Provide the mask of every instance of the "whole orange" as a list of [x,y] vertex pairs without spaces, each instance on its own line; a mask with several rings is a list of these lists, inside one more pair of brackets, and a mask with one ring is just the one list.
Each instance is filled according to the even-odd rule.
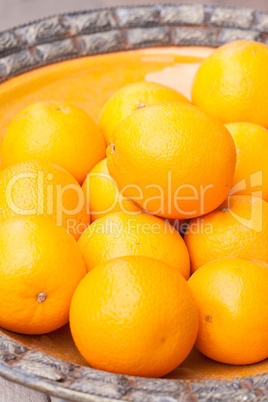
[[0,226],[0,252],[1,256],[0,263],[0,326],[8,330],[26,334],[42,334],[55,330],[68,322],[71,299],[75,289],[80,281],[86,273],[85,265],[80,251],[74,239],[61,227],[57,227],[52,220],[40,216],[26,217],[17,216],[4,220]]
[[188,282],[196,300],[199,310],[199,329],[196,346],[205,355],[219,362],[238,365],[251,364],[268,358],[268,267],[254,262],[238,258],[223,258],[205,264],[192,276]]
[[250,41],[235,41],[222,46],[214,51],[207,59],[203,61],[197,72],[192,89],[192,97],[193,103],[204,111],[218,118],[224,123],[237,122],[249,122],[268,127],[268,99],[266,89],[268,85],[268,46],[262,43]]
[[191,264],[191,272],[195,272],[200,267],[206,263],[215,259],[225,257],[237,257],[252,260],[262,260],[268,263],[268,203],[259,198],[241,195],[243,196],[233,196],[216,210],[205,216],[191,220],[184,238],[190,254]]
[[36,215],[42,215],[53,219],[57,226],[63,226],[77,239],[89,224],[90,220],[90,216],[87,210],[83,192],[81,187],[71,174],[57,165],[47,162],[31,161],[13,165],[6,168],[0,172],[0,221],[15,215],[31,216]]
[[162,217],[175,219],[180,218],[184,219],[199,216],[214,210],[224,201],[233,183],[236,159],[235,144],[228,130],[217,120],[189,104],[172,102],[144,107],[122,121],[114,131],[115,138],[113,143],[107,149],[108,171],[116,181],[122,194],[149,212]]
[[4,138],[1,150],[3,168],[16,163],[32,160],[38,160],[46,162],[52,162],[64,168],[72,174],[80,184],[81,184],[92,167],[105,156],[105,141],[97,125],[94,121],[86,112],[79,108],[70,104],[53,101],[47,101],[29,105],[15,117],[8,128]]
[[160,377],[175,369],[188,355],[196,339],[198,327],[198,314],[196,305],[188,284],[176,269],[156,260],[146,257],[129,256],[111,260],[93,269],[81,282],[76,290],[72,300],[70,312],[70,321],[71,331],[76,345],[83,357],[95,368],[112,372],[133,375],[151,377]]
[[189,103],[189,100],[179,92],[173,89],[157,83],[143,81],[129,84],[118,90],[105,104],[100,114],[99,125],[105,137],[107,144],[111,143],[114,129],[122,120],[140,108],[149,105],[164,102],[184,102]]
[[163,220],[154,216],[142,213],[134,217],[122,212],[117,212],[99,219],[90,225],[85,231],[79,239],[78,243],[89,271],[96,266],[109,260],[115,258],[131,255],[152,257],[178,269],[178,270],[187,280],[190,275],[190,262],[187,248],[182,238],[175,228]]
[[134,213],[141,210],[136,205],[126,198],[121,195],[115,182],[110,175],[107,166],[107,158],[105,158],[96,165],[87,176],[82,187],[88,204],[90,209],[91,220],[92,222],[108,214],[120,211],[135,215]]
[[248,123],[230,123],[226,125],[235,142],[237,151],[237,161],[234,179],[234,186],[232,190],[236,194],[254,195],[259,196],[268,202],[268,161],[265,150],[268,149],[268,131],[264,128],[254,124]]

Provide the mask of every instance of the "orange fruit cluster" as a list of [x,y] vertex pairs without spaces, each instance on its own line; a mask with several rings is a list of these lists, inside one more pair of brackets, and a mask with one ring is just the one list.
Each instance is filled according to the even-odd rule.
[[69,321],[74,342],[85,359],[95,368],[123,374],[153,377],[164,376],[176,368],[187,356],[195,345],[204,355],[219,362],[237,365],[252,364],[268,358],[268,160],[266,156],[268,145],[268,98],[266,92],[268,81],[268,46],[259,43],[241,41],[228,44],[214,51],[199,67],[192,88],[192,103],[176,90],[156,83],[140,82],[130,84],[120,89],[103,105],[98,124],[83,110],[69,104],[50,101],[30,105],[16,116],[7,130],[1,149],[2,169],[0,173],[0,327],[23,334],[43,334],[57,329]]

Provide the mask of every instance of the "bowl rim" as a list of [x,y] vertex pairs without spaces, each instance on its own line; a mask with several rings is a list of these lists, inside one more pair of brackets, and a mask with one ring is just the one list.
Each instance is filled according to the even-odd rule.
[[[224,7],[198,4],[159,4],[152,5],[105,8],[62,14],[45,18],[4,31],[0,33],[0,82],[6,81],[20,74],[61,61],[92,55],[150,47],[185,46],[207,46],[216,47],[234,40],[256,40],[268,44],[268,13],[245,8]],[[104,372],[64,361],[25,346],[0,332],[0,375],[6,379],[47,394],[66,400],[108,402],[121,400],[128,401],[136,400],[155,402],[163,399],[171,401],[193,400],[212,401],[217,394],[217,400],[240,401],[244,398],[252,398],[265,401],[268,391],[268,373],[231,380],[181,380],[144,378]]]
[[157,402],[163,400],[171,402],[176,401],[206,401],[221,400],[232,401],[253,400],[266,401],[268,389],[268,374],[264,374],[239,378],[231,380],[187,380],[137,377],[107,372],[68,362],[28,347],[14,340],[6,335],[0,333],[0,376],[9,381],[17,383],[42,393],[66,400],[85,402],[144,401]]
[[198,4],[181,4],[176,4],[133,6],[102,8],[55,15],[41,19],[0,32],[0,83],[5,81],[15,76],[37,68],[58,62],[75,58],[105,53],[130,50],[148,47],[183,46],[207,46],[216,47],[234,40],[253,40],[268,43],[268,13],[246,8],[226,7]]

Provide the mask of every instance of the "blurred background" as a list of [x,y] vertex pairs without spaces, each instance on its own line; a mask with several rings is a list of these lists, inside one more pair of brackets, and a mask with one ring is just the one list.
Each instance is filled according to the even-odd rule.
[[72,0],[0,0],[0,31],[21,24],[26,23],[39,18],[65,12],[76,11],[95,8],[108,7],[120,5],[133,5],[165,3],[169,4],[176,3],[199,3],[217,5],[244,7],[254,8],[255,10],[268,11],[268,0],[184,0],[180,1],[164,0],[160,0],[156,1],[152,0]]

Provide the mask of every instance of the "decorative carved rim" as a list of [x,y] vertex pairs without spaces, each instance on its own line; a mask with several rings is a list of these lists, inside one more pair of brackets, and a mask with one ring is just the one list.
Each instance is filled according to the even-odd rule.
[[148,402],[205,401],[224,401],[228,402],[243,401],[267,401],[268,383],[268,374],[236,379],[232,381],[200,381],[157,379],[152,379],[114,374],[70,363],[64,361],[26,347],[4,335],[0,335],[0,375],[7,379],[47,394],[68,400],[93,402],[136,401]]
[[55,16],[17,27],[0,33],[0,83],[23,72],[63,60],[89,55],[153,46],[187,45],[218,46],[231,41],[239,39],[255,40],[268,43],[268,13],[255,11],[250,9],[241,9],[198,5],[163,5],[131,7],[121,7],[80,12]]
[[[60,61],[89,55],[154,46],[180,46],[185,45],[218,46],[231,41],[240,39],[255,40],[268,43],[268,13],[258,12],[253,10],[199,5],[184,5],[162,5],[135,7],[124,7],[87,11],[61,15],[47,18],[0,33],[0,83],[29,70]],[[236,379],[232,381],[192,381],[140,378],[108,373],[66,362],[26,347],[6,336],[0,334],[0,375],[7,379],[47,394],[68,400],[82,401],[109,402],[121,400],[126,401],[158,402],[189,401],[221,401],[232,402],[245,400],[267,401],[268,385],[268,374]]]

